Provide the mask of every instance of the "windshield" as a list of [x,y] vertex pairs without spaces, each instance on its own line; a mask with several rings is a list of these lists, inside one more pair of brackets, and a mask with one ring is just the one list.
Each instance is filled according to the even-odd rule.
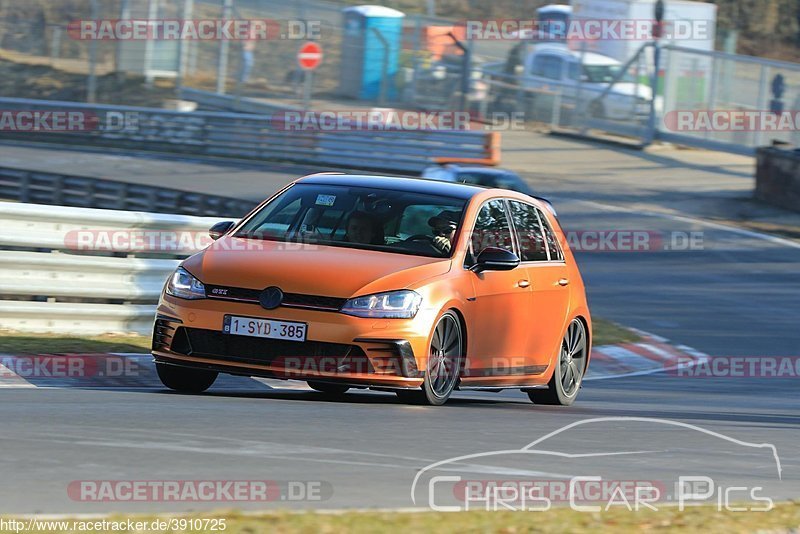
[[300,183],[291,187],[262,208],[237,231],[235,237],[309,243],[435,257],[450,257],[466,202],[455,198],[417,193],[362,187]]
[[[583,68],[584,74],[586,75],[587,81],[594,83],[609,83],[615,79],[622,69],[623,65],[584,65]],[[629,73],[625,73],[619,81],[628,82],[632,82],[634,81],[632,77]]]

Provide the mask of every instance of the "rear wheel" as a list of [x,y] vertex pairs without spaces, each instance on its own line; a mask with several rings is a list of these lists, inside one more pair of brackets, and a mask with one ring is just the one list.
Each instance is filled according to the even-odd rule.
[[193,393],[200,393],[206,391],[215,381],[218,376],[218,372],[195,369],[160,363],[155,363],[157,373],[161,381],[166,387],[180,392]]
[[350,389],[349,386],[345,385],[324,382],[308,381],[307,384],[313,389],[317,391],[331,395],[342,395]]
[[459,376],[463,351],[463,334],[460,322],[455,313],[448,311],[442,315],[433,331],[428,357],[425,379],[421,390],[400,390],[396,392],[399,398],[406,402],[434,405],[442,405],[448,400],[457,383]]
[[567,406],[573,404],[578,394],[586,367],[586,360],[588,349],[588,344],[585,326],[581,320],[575,318],[569,325],[563,339],[553,375],[546,389],[527,391],[529,397],[535,404],[558,405],[563,405]]

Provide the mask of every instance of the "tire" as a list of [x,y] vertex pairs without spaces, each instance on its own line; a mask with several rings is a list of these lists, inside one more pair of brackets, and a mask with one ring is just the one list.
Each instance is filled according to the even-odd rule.
[[420,390],[397,390],[396,393],[401,401],[416,404],[424,404],[437,406],[442,405],[449,399],[458,382],[464,350],[464,336],[460,321],[454,312],[448,311],[441,316],[433,330],[426,367],[425,380]]
[[582,321],[574,318],[569,325],[562,341],[552,378],[548,383],[547,389],[531,390],[527,391],[530,400],[536,404],[569,406],[573,404],[578,394],[586,368],[588,349],[588,340],[585,327]]
[[156,367],[157,373],[162,383],[167,387],[176,391],[188,393],[201,393],[207,390],[215,381],[218,376],[218,372],[195,369],[160,363],[155,363]]
[[307,384],[313,389],[319,392],[331,395],[342,395],[347,392],[350,388],[346,385],[337,384],[324,382],[308,381]]

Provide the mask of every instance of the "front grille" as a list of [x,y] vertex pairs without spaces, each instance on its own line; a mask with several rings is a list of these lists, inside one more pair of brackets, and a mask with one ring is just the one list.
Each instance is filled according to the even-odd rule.
[[297,370],[301,369],[334,372],[342,366],[347,366],[346,372],[373,372],[364,351],[357,345],[331,343],[315,341],[296,342],[226,334],[218,331],[180,327],[175,334],[171,351],[190,356],[204,357],[251,364],[274,365]]
[[243,288],[216,286],[206,286],[206,295],[208,298],[212,298],[224,300],[244,300],[258,303],[260,294],[264,290],[258,290]]
[[347,299],[342,298],[290,293],[285,293],[282,305],[292,307],[299,307],[322,308],[337,310],[345,303]]
[[[281,306],[290,307],[298,307],[314,309],[325,311],[338,311],[346,301],[346,298],[324,296],[293,293],[285,293]],[[220,286],[206,286],[206,297],[215,299],[244,302],[259,304],[259,298],[263,290]]]

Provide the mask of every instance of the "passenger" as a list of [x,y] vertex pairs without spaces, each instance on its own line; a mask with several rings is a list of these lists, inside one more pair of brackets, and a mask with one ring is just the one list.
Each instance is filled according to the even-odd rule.
[[454,211],[446,210],[427,220],[432,229],[433,237],[432,242],[434,246],[443,253],[449,255],[452,248],[452,244],[460,217],[459,213]]
[[353,243],[377,245],[384,245],[385,243],[383,226],[380,220],[373,215],[362,211],[355,211],[349,215],[344,240]]

